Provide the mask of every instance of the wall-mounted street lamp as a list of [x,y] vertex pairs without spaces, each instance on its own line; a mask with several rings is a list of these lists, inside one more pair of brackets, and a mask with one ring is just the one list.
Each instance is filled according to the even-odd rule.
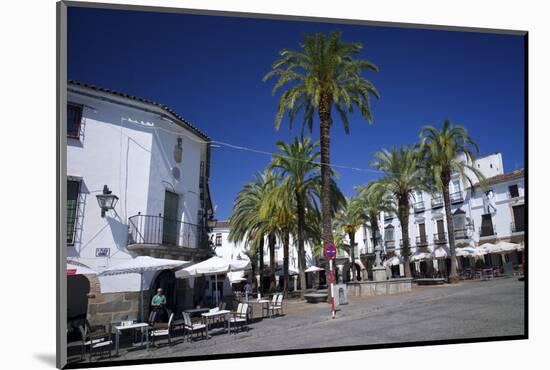
[[102,194],[96,195],[98,202],[99,205],[101,209],[101,218],[105,217],[105,212],[114,209],[115,206],[119,198],[115,195],[111,195],[112,191],[110,190],[109,189],[107,185],[104,185]]

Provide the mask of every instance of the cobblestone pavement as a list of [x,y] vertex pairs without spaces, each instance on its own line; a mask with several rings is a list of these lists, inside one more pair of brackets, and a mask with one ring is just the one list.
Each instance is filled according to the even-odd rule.
[[487,281],[470,281],[452,285],[417,287],[411,292],[388,296],[366,297],[351,297],[349,305],[341,306],[334,321],[330,319],[330,306],[324,303],[312,304],[296,301],[288,301],[285,306],[285,315],[252,323],[249,330],[234,335],[222,334],[213,335],[209,340],[184,341],[182,337],[176,337],[171,347],[166,345],[148,350],[121,350],[121,356],[112,359],[139,359],[178,356],[190,356],[229,353],[251,353],[255,351],[271,351],[287,349],[314,348],[356,345],[467,338],[524,334],[524,283],[515,278],[503,278]]

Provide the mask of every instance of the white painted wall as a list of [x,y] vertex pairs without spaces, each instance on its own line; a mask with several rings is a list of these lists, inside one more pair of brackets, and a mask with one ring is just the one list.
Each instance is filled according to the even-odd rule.
[[[84,105],[80,139],[67,139],[67,174],[81,179],[81,201],[75,245],[68,247],[68,257],[98,270],[111,266],[133,257],[127,249],[128,218],[139,213],[157,215],[163,212],[165,189],[172,190],[180,195],[179,220],[194,224],[198,223],[197,214],[200,207],[199,190],[200,161],[205,159],[206,145],[200,137],[176,124],[160,118],[160,112],[155,111],[155,107],[81,87],[69,85],[68,101]],[[139,275],[133,275],[100,278],[103,291],[130,291],[139,290]],[[95,196],[100,194],[105,183],[119,199],[114,211],[108,212],[105,218],[101,218],[101,212]],[[174,161],[173,150],[179,136],[183,139],[183,160],[179,165]],[[96,248],[110,248],[110,257],[96,257]],[[180,166],[181,177],[177,181],[170,172],[174,166]],[[107,101],[102,98],[114,99],[117,103]],[[124,104],[138,105],[137,109]],[[152,276],[147,276],[147,286]]]

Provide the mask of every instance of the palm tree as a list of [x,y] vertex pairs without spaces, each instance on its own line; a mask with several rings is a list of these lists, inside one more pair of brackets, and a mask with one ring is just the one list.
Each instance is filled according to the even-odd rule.
[[292,186],[288,178],[269,191],[262,203],[259,214],[260,218],[266,220],[266,224],[270,230],[276,230],[277,237],[283,242],[283,288],[285,295],[288,291],[289,263],[289,258],[290,236],[297,222],[295,210],[296,208],[295,199]]
[[317,149],[319,146],[318,142],[312,143],[310,137],[302,137],[301,139],[295,138],[291,144],[279,140],[276,145],[280,152],[275,154],[269,167],[280,170],[281,176],[287,178],[293,192],[295,199],[297,220],[296,233],[298,244],[298,259],[301,290],[299,296],[303,299],[306,284],[305,273],[306,263],[304,243],[305,242],[306,216],[306,209],[312,210],[316,208],[315,189],[320,182],[319,164],[315,161],[321,156]]
[[358,108],[362,116],[372,123],[370,95],[379,98],[379,93],[371,82],[361,76],[363,70],[378,71],[377,66],[366,60],[354,59],[353,56],[358,54],[363,46],[359,43],[347,43],[341,41],[341,32],[335,31],[326,36],[321,33],[304,36],[304,41],[300,46],[300,51],[285,49],[280,52],[280,57],[272,65],[272,70],[263,77],[264,82],[275,75],[278,79],[273,89],[273,94],[284,85],[291,84],[280,96],[274,126],[279,129],[284,113],[288,112],[290,126],[299,112],[303,112],[302,133],[306,124],[312,132],[315,112],[318,116],[320,121],[321,167],[322,188],[321,197],[322,219],[322,236],[324,243],[332,242],[331,182],[330,159],[330,128],[332,124],[332,109],[338,112],[346,133],[349,133],[348,113],[352,112],[354,106]]
[[478,180],[484,182],[485,178],[479,170],[473,166],[475,158],[474,151],[479,152],[478,147],[474,140],[468,135],[467,131],[463,126],[455,125],[448,119],[446,119],[440,131],[431,126],[424,126],[420,132],[420,147],[426,167],[431,174],[435,185],[439,188],[443,195],[446,215],[447,231],[449,239],[449,247],[451,255],[451,267],[449,277],[449,282],[457,282],[456,268],[454,227],[452,218],[449,188],[452,176],[455,172],[464,181],[468,181],[471,187],[473,185],[471,175],[476,176]]
[[[233,213],[230,219],[231,230],[229,234],[229,240],[233,242],[240,242],[245,241],[245,245],[251,250],[247,253],[250,257],[250,252],[258,251],[260,263],[260,289],[263,293],[263,270],[264,272],[263,259],[264,239],[267,234],[270,249],[273,231],[270,232],[267,226],[269,220],[260,217],[260,210],[265,199],[269,193],[278,183],[278,176],[271,171],[266,171],[256,174],[254,181],[246,183],[241,191],[238,193],[233,206]],[[269,259],[272,265],[271,273],[272,281],[275,281],[274,274],[273,260]]]
[[404,269],[406,278],[411,276],[409,261],[410,254],[409,223],[410,201],[414,191],[429,191],[429,183],[426,176],[424,168],[420,165],[421,159],[419,152],[408,146],[402,146],[398,149],[393,147],[391,150],[382,149],[374,154],[375,160],[370,163],[385,175],[371,186],[375,187],[381,187],[392,193],[397,202],[397,210],[398,218],[402,228],[403,246],[402,251],[404,262]]
[[335,229],[343,231],[349,238],[349,248],[350,256],[352,261],[351,266],[352,281],[356,281],[357,274],[355,270],[355,233],[366,220],[367,216],[364,211],[363,205],[359,197],[354,197],[350,198],[346,198],[345,206],[335,215],[334,224]]
[[397,213],[394,200],[391,193],[387,190],[385,186],[378,186],[376,182],[373,182],[367,185],[357,187],[356,190],[359,194],[359,198],[361,201],[366,217],[370,224],[373,237],[373,243],[376,247],[376,237],[379,233],[378,216],[380,212],[391,213]]

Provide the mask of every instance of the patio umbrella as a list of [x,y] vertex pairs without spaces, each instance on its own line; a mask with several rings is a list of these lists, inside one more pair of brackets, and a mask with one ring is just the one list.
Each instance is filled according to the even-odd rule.
[[501,241],[495,245],[497,249],[498,247],[499,253],[507,253],[515,251],[519,249],[519,244],[512,243]]
[[394,256],[383,262],[384,266],[393,266],[398,265],[403,263],[402,257],[400,256]]
[[[239,259],[227,260],[219,256],[214,256],[206,260],[195,264],[194,264],[176,272],[176,278],[185,278],[203,276],[214,276],[217,283],[217,275],[224,274],[231,272],[242,271],[250,268],[251,266],[250,261],[246,259]],[[218,297],[216,294],[216,305],[218,302]]]
[[132,273],[136,273],[140,274],[140,297],[141,321],[143,322],[144,303],[143,292],[144,272],[155,271],[167,269],[177,269],[189,264],[190,262],[186,261],[166,259],[155,258],[147,256],[140,256],[126,261],[125,261],[104,270],[98,275],[103,276],[107,276],[127,274]]
[[434,256],[430,253],[422,252],[417,252],[410,256],[410,262],[414,262],[432,258]]
[[308,272],[317,272],[325,269],[315,266],[313,265],[311,266],[305,270],[306,274]]
[[447,246],[441,246],[437,248],[436,248],[431,255],[432,255],[432,257],[437,259],[450,257],[450,252]]

